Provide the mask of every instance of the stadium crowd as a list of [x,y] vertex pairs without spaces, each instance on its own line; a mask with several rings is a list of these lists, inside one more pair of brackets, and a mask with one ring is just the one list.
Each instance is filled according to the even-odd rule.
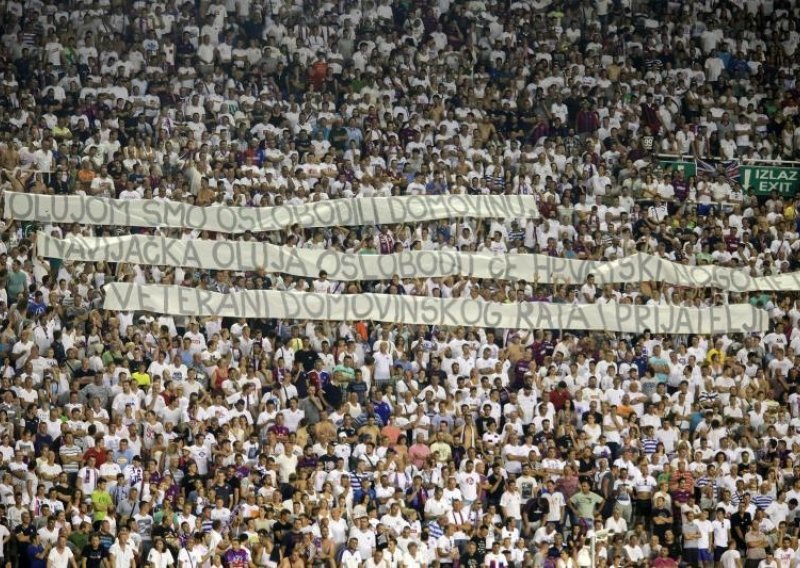
[[[17,568],[247,567],[458,568],[674,567],[795,568],[800,565],[800,394],[796,365],[800,342],[798,295],[686,288],[650,282],[600,288],[592,282],[487,281],[461,277],[363,282],[151,266],[69,262],[37,257],[34,234],[125,235],[129,228],[5,222],[0,235],[0,354],[0,564]],[[0,56],[0,162],[3,190],[253,207],[388,195],[527,194],[537,197],[540,219],[454,219],[396,226],[303,228],[240,236],[288,246],[382,255],[412,249],[515,253],[610,261],[639,251],[690,264],[716,264],[766,276],[800,269],[799,202],[793,195],[758,196],[721,170],[690,176],[658,166],[660,153],[711,159],[800,160],[799,5],[793,0],[688,0],[681,2],[586,0],[377,0],[75,1],[7,0],[3,5]],[[178,284],[222,292],[265,288],[297,292],[406,294],[474,298],[497,302],[630,303],[699,306],[746,302],[769,311],[773,329],[761,335],[687,336],[433,327],[361,322],[230,320],[102,311],[102,284],[114,281]],[[205,231],[162,230],[183,239],[234,239]]]

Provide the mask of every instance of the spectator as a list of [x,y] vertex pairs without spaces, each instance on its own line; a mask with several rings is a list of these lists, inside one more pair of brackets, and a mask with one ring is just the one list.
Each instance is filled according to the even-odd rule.
[[[779,564],[797,556],[797,385],[799,311],[795,294],[654,283],[604,284],[600,274],[556,275],[556,283],[479,279],[457,274],[385,281],[335,282],[331,272],[315,269],[313,279],[269,271],[209,271],[189,267],[44,259],[36,248],[37,233],[71,238],[132,235],[272,243],[290,249],[383,256],[417,250],[607,261],[643,252],[689,266],[723,266],[755,276],[777,276],[800,269],[796,187],[776,179],[754,181],[739,166],[752,163],[785,164],[800,159],[796,2],[692,3],[675,7],[634,2],[8,3],[0,18],[0,186],[3,191],[210,206],[287,207],[368,196],[529,195],[536,201],[541,218],[475,219],[462,216],[422,223],[410,217],[377,226],[305,228],[223,235],[200,229],[83,226],[66,220],[58,209],[21,223],[7,211],[0,230],[0,506],[5,506],[4,558],[24,568],[85,561],[85,565],[424,566],[435,561],[464,565],[584,565],[592,532],[606,528],[617,540],[597,544],[595,564]],[[112,282],[175,284],[228,294],[245,290],[410,296],[515,303],[707,307],[746,302],[767,312],[771,327],[766,334],[676,334],[188,317],[103,311],[103,284]],[[775,180],[781,189],[765,196],[762,190]]]

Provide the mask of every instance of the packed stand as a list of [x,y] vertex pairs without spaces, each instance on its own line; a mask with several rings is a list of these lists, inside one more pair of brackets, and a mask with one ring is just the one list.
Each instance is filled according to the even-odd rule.
[[[380,282],[336,282],[267,273],[229,273],[165,267],[65,262],[37,257],[32,238],[40,230],[57,236],[125,234],[126,228],[5,222],[2,231],[0,462],[1,565],[25,568],[169,566],[406,568],[443,567],[701,566],[790,568],[800,563],[800,477],[795,463],[800,442],[800,400],[795,365],[800,339],[796,295],[740,294],[653,284],[597,287],[592,278],[549,285],[456,277]],[[286,230],[241,236],[288,246],[371,254],[423,249],[547,255],[611,261],[641,251],[679,262],[730,266],[761,276],[799,270],[798,200],[776,195],[761,199],[718,172],[690,177],[658,167],[658,153],[709,158],[800,160],[797,2],[426,1],[261,2],[19,2],[4,2],[0,81],[3,190],[253,207],[388,195],[527,194],[537,197],[541,219],[464,219],[392,226]],[[431,327],[372,323],[199,319],[102,311],[102,284],[115,281],[178,284],[222,292],[251,289],[350,294],[364,292],[474,298],[497,302],[628,303],[704,306],[747,301],[769,311],[774,329],[763,336],[671,336]],[[233,238],[205,231],[160,231],[185,240]]]

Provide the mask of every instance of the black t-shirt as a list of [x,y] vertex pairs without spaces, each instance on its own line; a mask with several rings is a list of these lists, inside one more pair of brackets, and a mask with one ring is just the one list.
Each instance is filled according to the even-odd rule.
[[527,518],[529,522],[536,522],[542,519],[545,513],[550,512],[544,510],[542,506],[548,504],[547,500],[539,497],[532,497],[527,503],[524,508],[523,513]]
[[477,552],[470,554],[469,552],[465,552],[460,559],[460,566],[467,568],[477,568],[483,564],[482,560]]
[[300,532],[290,531],[284,535],[282,540],[282,544],[285,549],[284,555],[289,556],[295,548],[299,546],[302,542],[303,538],[303,534]]
[[281,559],[281,547],[277,546],[274,546],[271,553],[270,552],[269,560],[272,562],[279,563]]
[[74,494],[74,489],[72,486],[56,485],[55,487],[57,495],[65,495],[71,498]]
[[[506,486],[505,479],[492,473],[488,478],[488,482],[490,486],[490,488],[487,492],[487,496],[489,501],[493,503],[498,502],[501,498]],[[497,486],[494,491],[491,489],[497,482]]]
[[[671,526],[668,524],[657,524],[653,523],[653,533],[658,536],[659,536],[662,542],[667,531],[671,529]],[[664,508],[657,508],[652,511],[652,518],[662,518],[667,519],[671,517],[671,513],[668,509]]]
[[337,434],[345,433],[348,438],[355,436],[356,432],[355,428],[349,427],[343,427],[345,426],[341,427],[337,430]]
[[227,482],[222,484],[215,484],[213,487],[217,498],[222,498],[224,503],[226,507],[230,505],[231,497],[233,492],[230,485]]
[[165,540],[177,538],[177,534],[173,528],[162,524],[159,524],[154,527],[152,531],[152,538],[155,539],[160,537]]
[[333,471],[336,467],[336,462],[338,461],[338,457],[334,455],[332,456],[327,454],[318,459],[323,465],[324,471],[329,472]]
[[561,554],[562,550],[564,550],[564,545],[558,546],[554,545],[549,548],[548,553],[548,557],[553,558],[559,558]]
[[342,126],[336,126],[331,129],[329,140],[335,148],[344,150],[346,148],[348,136],[347,130]]
[[667,545],[669,551],[668,554],[669,557],[675,560],[680,560],[682,557],[682,552],[681,545],[677,539],[671,543]]
[[603,417],[602,413],[598,412],[587,411],[582,414],[582,419],[583,423],[589,422],[588,421],[588,415],[593,414],[595,418],[595,422],[598,424],[602,424],[603,418]]
[[284,523],[279,520],[273,524],[272,529],[276,539],[282,539],[285,531],[289,531],[293,526],[291,522]]
[[535,445],[539,445],[545,440],[552,438],[552,431],[546,433],[544,430],[540,430],[534,434],[533,441]]
[[233,475],[226,480],[227,485],[230,487],[232,495],[236,493],[237,490],[241,488],[241,482],[240,478],[235,475]]
[[[747,532],[752,521],[752,516],[748,512],[740,513],[738,511],[732,515],[730,519],[732,536],[741,547],[745,546],[744,536]],[[740,537],[736,530],[737,526],[740,530],[742,536]]]
[[86,559],[86,568],[100,568],[102,564],[102,559],[109,557],[107,552],[101,545],[96,549],[92,549],[91,545],[86,545],[83,549],[81,553],[82,558]]
[[28,432],[33,435],[37,434],[39,424],[39,420],[38,416],[26,414],[23,418],[24,422],[24,430]]
[[319,358],[316,352],[312,350],[306,350],[300,349],[295,355],[295,360],[301,363],[304,371],[307,372],[311,371],[314,367],[315,361]]
[[557,447],[564,453],[568,453],[572,448],[574,444],[572,438],[568,435],[557,438]]
[[595,463],[595,459],[585,459],[581,458],[579,461],[579,477],[582,481],[585,479],[591,483],[593,476],[588,473],[594,469]]
[[479,435],[481,436],[488,430],[487,423],[495,420],[490,416],[479,416],[475,422]]
[[28,549],[31,544],[30,542],[22,542],[18,540],[18,537],[24,535],[32,539],[36,533],[36,529],[31,524],[24,528],[22,525],[18,525],[13,531],[17,545],[17,553],[20,558],[27,560],[28,556],[27,553]]
[[183,478],[181,483],[182,487],[188,492],[192,492],[195,488],[195,484],[197,480],[203,480],[203,476],[196,474],[186,474]]
[[476,543],[477,549],[476,553],[476,557],[479,559],[479,563],[483,563],[484,558],[486,554],[486,539],[482,537],[478,536],[474,536],[471,540],[472,542]]

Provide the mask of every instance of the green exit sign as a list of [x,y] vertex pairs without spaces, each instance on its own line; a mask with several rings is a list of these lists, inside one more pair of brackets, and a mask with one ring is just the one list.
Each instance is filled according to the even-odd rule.
[[741,180],[742,186],[746,189],[753,188],[757,195],[768,195],[776,191],[780,196],[793,197],[800,189],[800,169],[770,166],[741,166]]

